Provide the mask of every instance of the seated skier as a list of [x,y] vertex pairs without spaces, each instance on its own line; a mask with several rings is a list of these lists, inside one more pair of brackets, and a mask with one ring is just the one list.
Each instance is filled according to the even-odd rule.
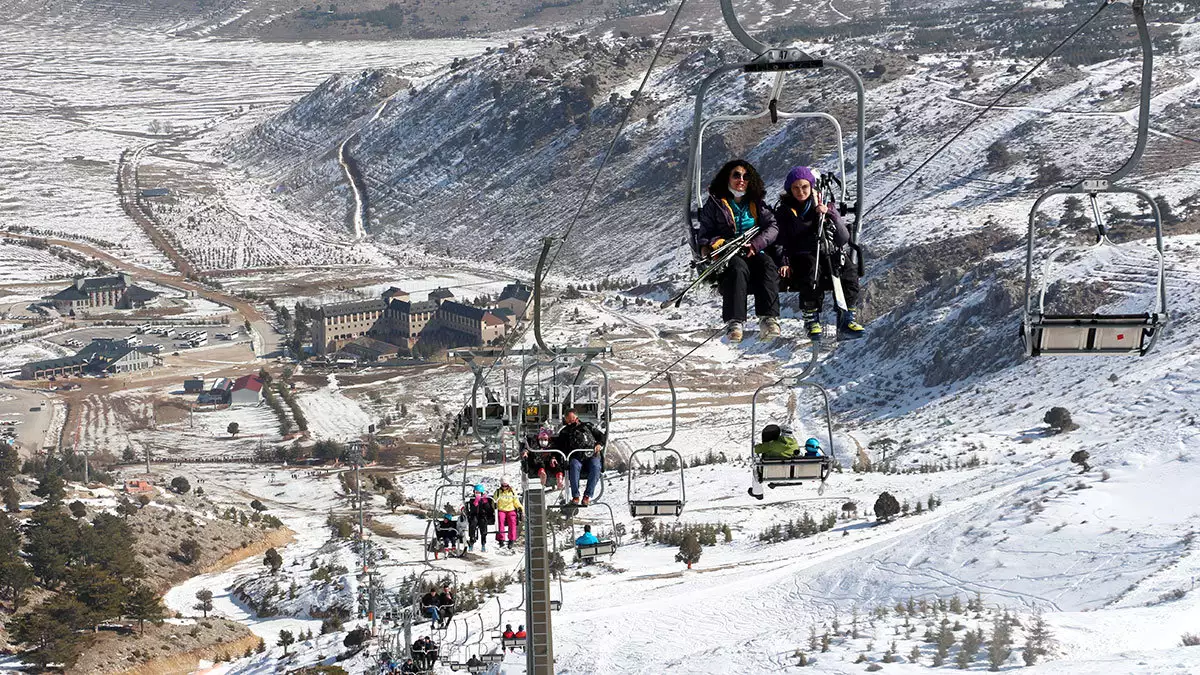
[[583,534],[575,540],[576,546],[585,546],[598,544],[599,540],[592,532],[591,525],[585,525],[583,529]]
[[436,528],[437,537],[441,541],[443,548],[449,550],[457,546],[460,537],[459,524],[452,513],[444,513],[437,523]]
[[[564,415],[564,425],[555,438],[557,448],[565,455],[569,457],[568,467],[572,497],[571,504],[587,506],[594,496],[603,468],[603,459],[602,452],[605,441],[605,434],[590,423],[585,423],[580,420],[576,412],[572,410]],[[587,481],[582,502],[580,498],[580,477],[585,474]],[[585,452],[572,452],[577,450]]]
[[774,215],[765,202],[766,189],[758,173],[749,162],[740,159],[726,163],[712,180],[708,189],[709,195],[699,212],[699,228],[695,239],[702,255],[708,255],[725,243],[754,227],[759,226],[759,233],[746,245],[741,253],[731,259],[724,270],[719,272],[719,285],[723,299],[722,316],[729,341],[734,343],[742,341],[744,323],[747,317],[747,294],[754,293],[755,311],[760,318],[760,339],[770,340],[780,336],[778,291],[779,281],[777,265],[772,256],[763,253],[775,243],[777,231]]
[[[800,448],[798,441],[790,433],[784,434],[783,428],[778,425],[772,424],[762,428],[762,442],[754,446],[754,453],[765,459],[792,459]],[[763,485],[759,480],[757,472],[752,465],[752,485],[748,490],[749,495],[761,501],[764,497]]]
[[[563,488],[564,463],[561,457],[551,452],[539,452],[526,450],[522,455],[522,462],[526,475],[530,478],[537,478],[543,486],[548,485],[548,480],[559,489]],[[543,450],[554,447],[556,443],[549,429],[541,428],[536,435],[536,447]]]
[[[834,205],[823,203],[817,188],[818,175],[809,167],[797,166],[790,170],[775,210],[779,233],[772,251],[778,262],[781,291],[797,291],[806,330],[813,339],[823,333],[820,317],[825,291],[833,289],[834,277],[840,280],[847,309],[838,308],[838,330],[840,336],[851,338],[863,337],[864,329],[855,319],[855,308],[860,292],[857,271],[851,263],[846,250],[851,234]],[[819,227],[824,216],[824,228]]]

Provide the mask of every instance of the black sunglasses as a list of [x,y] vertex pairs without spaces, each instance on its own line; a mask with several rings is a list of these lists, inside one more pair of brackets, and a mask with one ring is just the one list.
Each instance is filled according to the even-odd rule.
[[731,178],[735,180],[740,179],[746,179],[748,176],[748,174],[744,172],[735,172],[731,174]]

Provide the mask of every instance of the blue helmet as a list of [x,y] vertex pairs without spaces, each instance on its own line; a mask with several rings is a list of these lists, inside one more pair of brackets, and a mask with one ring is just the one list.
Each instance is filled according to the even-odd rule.
[[474,491],[477,492],[482,493],[486,493],[485,486],[481,483],[479,483],[474,486]]
[[809,438],[805,444],[806,449],[811,449],[820,450],[821,446],[820,441],[816,438]]

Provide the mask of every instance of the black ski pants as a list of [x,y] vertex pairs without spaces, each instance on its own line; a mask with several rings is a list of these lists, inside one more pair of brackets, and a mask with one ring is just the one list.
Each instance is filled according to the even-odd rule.
[[469,545],[473,546],[477,540],[482,541],[486,543],[488,530],[488,520],[482,518],[478,519],[469,519],[469,536],[468,541]]
[[723,297],[722,316],[723,321],[745,321],[747,317],[747,296],[752,292],[755,298],[755,312],[758,317],[779,317],[779,279],[777,266],[772,257],[762,252],[747,258],[741,255],[736,256],[729,261],[725,270],[721,273],[719,285]]
[[[822,310],[825,293],[832,290],[832,279],[830,273],[830,262],[827,258],[823,263],[815,285],[813,279],[813,271],[817,261],[816,253],[794,253],[789,256],[792,264],[790,277],[785,281],[785,289],[798,292],[800,310],[805,311],[814,311],[818,312]],[[840,277],[848,309],[855,308],[861,291],[859,280],[856,273],[851,272]]]

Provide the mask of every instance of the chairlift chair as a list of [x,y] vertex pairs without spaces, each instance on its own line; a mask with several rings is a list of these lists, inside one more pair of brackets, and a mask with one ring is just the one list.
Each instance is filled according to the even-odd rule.
[[[712,72],[702,81],[695,102],[687,177],[688,181],[684,211],[685,220],[689,228],[689,240],[695,257],[699,257],[697,213],[704,201],[704,190],[702,152],[705,132],[714,124],[727,122],[746,123],[769,116],[772,123],[785,119],[819,119],[829,123],[837,139],[838,169],[834,174],[840,178],[841,194],[839,206],[843,216],[853,212],[855,222],[851,230],[850,247],[861,275],[862,271],[862,256],[858,244],[858,236],[861,230],[864,201],[865,151],[865,95],[862,79],[854,69],[836,60],[812,57],[799,48],[774,48],[750,36],[739,23],[730,0],[721,0],[722,13],[734,37],[756,56],[749,62],[725,65]],[[847,206],[844,145],[841,125],[833,115],[818,111],[787,111],[780,108],[779,97],[783,90],[785,74],[801,71],[822,71],[827,68],[838,70],[850,78],[855,88],[857,107],[856,144],[857,156],[855,205]],[[704,104],[712,84],[721,76],[734,71],[745,73],[775,73],[768,101],[762,109],[752,113],[715,115],[705,118]]]
[[[753,467],[759,481],[771,489],[783,486],[800,485],[818,480],[823,486],[831,471],[836,455],[834,445],[833,426],[828,391],[822,386],[809,380],[785,377],[772,383],[764,384],[757,389],[752,397],[750,441],[750,449]],[[766,390],[781,386],[788,388],[797,387],[815,389],[820,393],[823,405],[823,415],[828,437],[828,448],[824,456],[815,458],[799,457],[775,459],[762,457],[754,452],[754,448],[758,443],[757,412],[759,397]]]
[[[627,460],[627,499],[632,517],[678,516],[682,513],[686,500],[684,465],[684,458],[679,452],[668,447],[674,438],[677,428],[677,394],[671,373],[666,371],[665,376],[671,396],[671,424],[669,436],[662,443],[637,450],[630,454]],[[672,454],[677,458],[679,474],[680,488],[679,499],[664,499],[634,498],[633,485],[636,468],[635,458],[637,454],[651,452],[653,466],[657,466],[657,452]]]
[[[1039,196],[1030,210],[1026,259],[1025,302],[1021,334],[1027,356],[1068,354],[1091,355],[1148,354],[1168,323],[1166,304],[1165,269],[1161,213],[1155,200],[1144,190],[1117,186],[1116,182],[1131,173],[1143,155],[1148,140],[1153,59],[1153,49],[1144,14],[1144,1],[1135,0],[1131,6],[1141,45],[1142,59],[1136,144],[1130,157],[1114,172],[1101,178],[1086,179],[1073,186],[1054,188]],[[1097,234],[1097,246],[1113,246],[1097,204],[1097,194],[1122,193],[1135,195],[1149,203],[1153,215],[1157,263],[1157,289],[1152,311],[1139,314],[1046,314],[1045,295],[1050,282],[1049,274],[1043,274],[1040,290],[1035,294],[1033,284],[1036,237],[1035,226],[1039,208],[1046,199],[1057,195],[1080,194],[1088,197]],[[1051,253],[1044,265],[1048,268],[1057,255]]]

